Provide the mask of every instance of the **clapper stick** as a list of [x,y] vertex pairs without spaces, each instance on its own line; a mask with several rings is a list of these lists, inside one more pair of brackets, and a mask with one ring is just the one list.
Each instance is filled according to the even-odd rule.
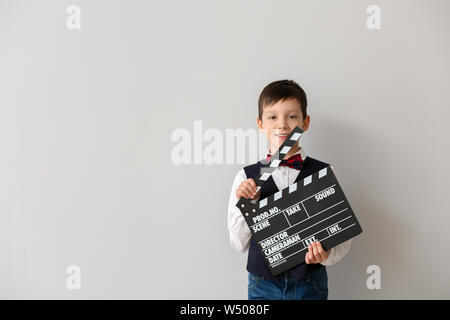
[[[269,165],[255,182],[257,186],[257,193],[272,174],[275,169],[279,166],[281,162],[294,145],[300,138],[304,131],[300,127],[296,126],[291,132],[276,152],[270,159]],[[249,209],[245,211],[247,216],[251,212],[256,212],[256,206],[257,208],[256,200],[252,200],[241,197],[235,206],[241,208]]]

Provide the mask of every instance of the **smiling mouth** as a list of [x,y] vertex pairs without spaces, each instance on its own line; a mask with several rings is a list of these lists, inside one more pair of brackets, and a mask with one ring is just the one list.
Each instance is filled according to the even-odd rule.
[[280,135],[275,135],[275,140],[280,142],[280,143],[285,141],[287,139],[288,135],[289,134],[278,134]]

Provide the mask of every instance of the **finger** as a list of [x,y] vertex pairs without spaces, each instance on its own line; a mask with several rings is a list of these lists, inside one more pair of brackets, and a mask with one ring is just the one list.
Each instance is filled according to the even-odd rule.
[[256,191],[256,189],[252,189],[254,188],[249,184],[245,184],[244,186],[249,194],[250,194],[250,197],[253,197]]
[[325,257],[321,254],[320,250],[321,246],[320,247],[320,242],[316,242],[316,252],[318,263],[323,262],[321,261],[325,260]]
[[312,264],[313,263],[312,256],[310,248],[310,245],[308,248],[308,253],[307,251],[306,256],[308,260],[308,264]]
[[307,264],[311,264],[311,261],[309,257],[309,252],[310,251],[306,252],[305,257],[305,263]]
[[238,192],[240,196],[248,199],[252,196],[251,195],[247,190],[245,187],[241,186],[242,187],[239,187],[237,192]]
[[315,263],[313,252],[313,250],[312,245],[309,245],[308,248],[309,251],[308,252],[310,263]]
[[317,245],[318,253],[320,257],[321,261],[323,261],[327,258],[326,253],[323,248],[320,242],[317,242]]
[[255,188],[256,191],[257,186],[255,182],[251,177],[249,180],[248,178],[249,183]]
[[242,184],[242,186],[245,186],[251,193],[255,193],[256,191],[256,187],[255,187],[247,180],[248,181],[244,181]]
[[318,262],[316,260],[313,253],[310,253],[310,258],[312,263],[315,264]]
[[316,262],[320,262],[321,261],[320,259],[320,255],[319,255],[316,242],[315,241],[312,245],[313,249],[314,259]]
[[247,187],[246,186],[245,191],[247,195],[247,198],[250,199],[253,197],[253,193],[252,190],[251,190]]

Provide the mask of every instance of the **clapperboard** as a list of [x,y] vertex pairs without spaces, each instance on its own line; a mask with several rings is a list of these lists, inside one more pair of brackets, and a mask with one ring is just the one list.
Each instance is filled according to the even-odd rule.
[[[298,265],[305,262],[305,257],[309,244],[315,241],[320,241],[325,251],[360,234],[362,230],[330,166],[328,166],[278,192],[259,201],[242,198],[236,204],[243,215],[259,247],[272,274],[277,275]],[[262,169],[262,174],[256,182],[257,192],[271,175],[274,169],[278,167],[281,161],[298,140],[303,132],[297,125],[270,160],[266,167]]]

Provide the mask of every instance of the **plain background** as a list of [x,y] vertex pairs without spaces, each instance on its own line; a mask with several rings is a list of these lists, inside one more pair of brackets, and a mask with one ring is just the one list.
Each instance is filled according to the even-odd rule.
[[[247,299],[246,255],[233,251],[228,241],[227,206],[232,180],[243,164],[175,165],[171,160],[171,149],[177,144],[170,139],[172,132],[181,127],[193,132],[194,120],[202,121],[204,129],[256,129],[257,99],[263,87],[273,80],[295,79],[307,92],[312,125],[302,138],[309,156],[331,163],[365,233],[356,238],[348,255],[340,262],[328,268],[330,299],[450,299],[449,255],[450,225],[448,150],[450,134],[450,88],[449,1],[363,1],[359,0],[333,1],[205,1],[0,1],[0,298],[115,299]],[[73,3],[81,7],[81,30],[66,29],[67,7]],[[67,266],[79,265],[82,271],[81,290],[67,290]],[[366,25],[368,5],[381,7],[381,30],[369,30]],[[381,267],[381,290],[369,290],[366,284],[370,264]]]

